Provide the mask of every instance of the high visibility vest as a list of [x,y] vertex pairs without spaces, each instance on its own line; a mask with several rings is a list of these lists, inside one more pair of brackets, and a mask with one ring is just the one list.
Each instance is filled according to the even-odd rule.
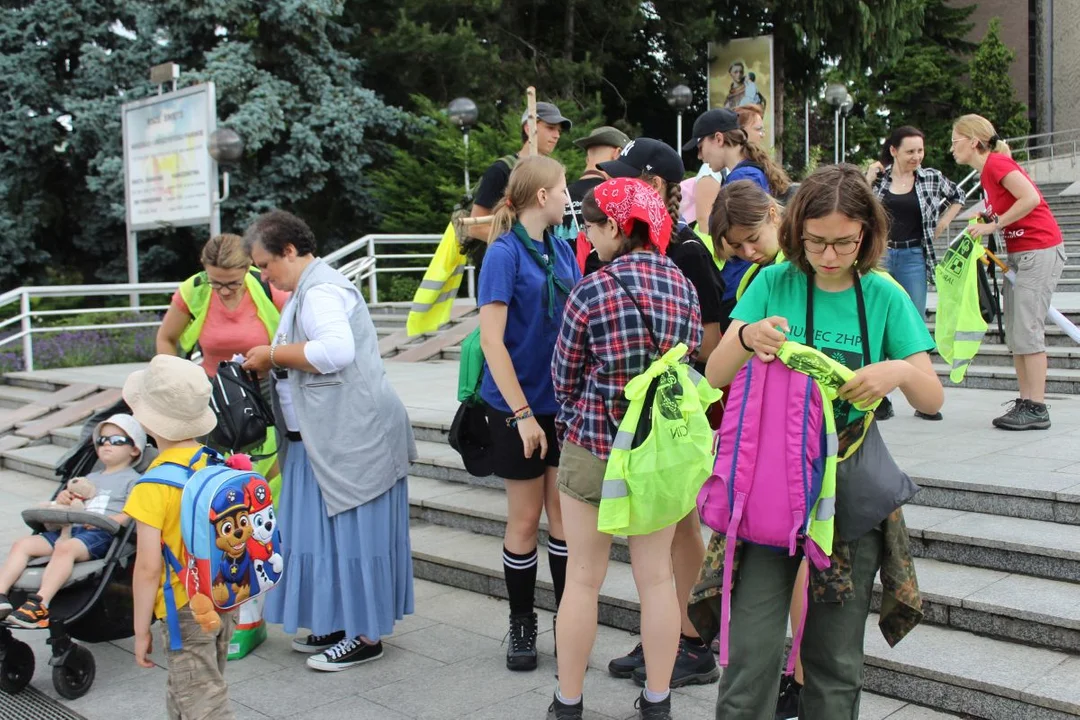
[[[703,377],[683,361],[689,348],[680,342],[626,385],[624,392],[630,404],[618,428],[605,470],[597,524],[598,530],[607,534],[634,535],[649,534],[678,522],[695,508],[698,492],[712,471],[714,459],[713,434],[705,411],[722,396],[721,391],[712,388]],[[651,427],[638,429],[647,401],[652,403]],[[648,392],[655,379],[657,383],[655,394]]]
[[726,264],[726,260],[717,256],[715,248],[710,235],[695,227],[694,231],[704,244],[718,269],[723,270]]
[[447,228],[416,292],[408,315],[406,328],[408,335],[413,336],[433,332],[449,320],[453,302],[461,284],[466,264],[466,257],[461,251],[453,223],[449,223]]
[[[179,341],[181,353],[185,356],[190,355],[198,341],[206,319],[211,299],[212,291],[206,272],[204,271],[190,277],[182,283],[179,289],[181,297],[187,306],[192,319],[181,334]],[[257,268],[251,268],[244,278],[245,289],[254,301],[257,315],[266,328],[269,340],[272,341],[280,320],[280,312],[274,304],[268,287],[261,282],[261,274]]]
[[747,270],[740,281],[740,284],[736,292],[736,300],[742,299],[741,298],[756,275],[762,268],[781,263],[786,259],[782,250],[778,250],[777,254],[772,261],[765,265],[753,264]]
[[988,326],[982,315],[979,298],[978,279],[978,264],[986,253],[979,240],[965,232],[957,243],[949,247],[934,271],[938,297],[934,337],[939,355],[951,366],[950,379],[953,383],[961,383],[972,360],[978,352]]

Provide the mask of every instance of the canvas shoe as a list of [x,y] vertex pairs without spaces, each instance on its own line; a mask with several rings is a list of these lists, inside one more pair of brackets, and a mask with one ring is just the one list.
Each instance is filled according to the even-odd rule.
[[327,672],[338,672],[368,662],[381,658],[383,654],[383,646],[381,642],[370,644],[364,642],[358,637],[344,639],[330,648],[321,653],[313,655],[306,660],[307,666],[312,669]]
[[43,629],[49,627],[49,611],[41,601],[41,597],[35,594],[30,596],[20,607],[8,616],[9,622],[20,627],[30,629]]
[[537,626],[538,619],[536,613],[510,615],[510,627],[506,637],[508,644],[506,658],[507,668],[513,671],[531,671],[536,669],[538,664],[538,657],[536,645],[538,631]]
[[631,678],[635,670],[639,668],[644,668],[644,657],[642,644],[638,643],[628,654],[614,659],[610,661],[608,666],[609,674],[617,678],[626,679]]
[[292,641],[292,649],[297,652],[308,654],[320,653],[332,647],[345,639],[345,631],[339,631],[325,635],[318,635],[310,634],[302,638],[294,638]]
[[1011,408],[1003,415],[993,420],[993,425],[998,428],[1015,431],[1047,429],[1051,426],[1048,410],[1049,406],[1043,403],[1037,403],[1030,400],[1019,398],[1012,402]]
[[[681,636],[670,683],[670,688],[677,688],[693,684],[710,684],[716,682],[720,676],[720,671],[715,658],[709,648],[703,644],[697,645],[689,642]],[[641,687],[645,687],[646,677],[646,670],[643,662],[642,666],[634,670],[632,674],[634,682]]]

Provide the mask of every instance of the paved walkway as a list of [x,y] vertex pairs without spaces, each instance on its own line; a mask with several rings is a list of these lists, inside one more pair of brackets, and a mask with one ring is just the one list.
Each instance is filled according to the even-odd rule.
[[[541,667],[536,673],[515,674],[504,670],[502,641],[508,609],[503,601],[418,580],[416,614],[402,622],[387,643],[386,656],[378,662],[336,675],[308,671],[281,631],[271,628],[270,639],[251,656],[227,666],[231,697],[238,718],[376,719],[543,718],[555,683],[550,614],[541,612]],[[1061,489],[1080,485],[1080,397],[1052,397],[1054,426],[1049,432],[1010,434],[992,429],[988,423],[1012,393],[949,388],[942,423],[917,421],[900,395],[896,402],[897,418],[881,426],[900,463],[910,470],[914,465],[931,464],[991,479],[1007,467],[1010,484],[1024,483],[1027,466],[1051,471]],[[66,705],[90,720],[163,717],[165,669],[142,670],[134,664],[130,640],[93,647],[98,677],[89,695]],[[457,364],[448,362],[409,364],[390,362],[386,369],[415,420],[447,421],[455,408]],[[631,705],[637,691],[630,683],[609,678],[603,669],[610,658],[629,649],[636,640],[625,632],[601,627],[585,692],[593,720],[636,717]],[[54,484],[9,471],[0,471],[0,547],[4,548],[25,532],[18,510],[51,494]],[[888,699],[867,695],[860,718],[864,720],[931,720],[948,716]],[[60,383],[87,382],[118,387],[135,365],[43,371],[33,375]],[[712,718],[716,687],[708,686],[676,691],[674,709],[677,718]],[[32,685],[54,698],[43,633],[19,633],[38,653],[38,670]],[[5,697],[0,694],[0,716],[4,716]],[[1046,482],[1045,471],[1030,481]],[[158,641],[156,659],[164,662]]]

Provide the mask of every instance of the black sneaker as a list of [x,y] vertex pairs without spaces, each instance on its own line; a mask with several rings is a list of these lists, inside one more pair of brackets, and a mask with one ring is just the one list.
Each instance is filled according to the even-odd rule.
[[998,428],[1015,431],[1042,429],[1048,429],[1051,425],[1048,410],[1049,406],[1043,403],[1037,403],[1029,400],[1018,398],[1012,402],[1011,408],[1003,415],[993,420],[993,425]]
[[10,614],[14,608],[9,599],[6,595],[0,593],[0,620],[2,620]]
[[891,400],[887,397],[885,397],[874,411],[875,419],[880,422],[893,418],[895,414]]
[[799,711],[799,703],[802,686],[797,683],[793,676],[784,675],[781,682],[776,709],[775,720],[797,720]]
[[310,634],[303,638],[294,638],[292,641],[292,649],[297,652],[308,654],[320,653],[334,646],[345,639],[345,631],[339,631],[325,635],[318,635]]
[[655,703],[650,703],[642,693],[635,702],[635,707],[639,712],[639,716],[640,720],[672,720],[671,711],[671,701],[670,694],[662,701]]
[[583,701],[575,705],[568,705],[560,702],[557,692],[548,710],[548,716],[549,720],[582,720],[583,716]]
[[335,672],[343,670],[371,661],[381,658],[383,654],[383,646],[381,642],[369,644],[356,637],[344,639],[323,652],[313,655],[306,660],[307,666],[315,670],[330,672]]
[[49,627],[50,622],[48,608],[42,603],[40,595],[32,594],[27,599],[20,607],[8,616],[8,622],[20,627],[30,629],[44,629]]
[[616,678],[625,679],[631,678],[635,670],[639,668],[644,668],[644,657],[642,644],[638,643],[632,651],[626,655],[616,658],[609,662],[608,669],[610,674]]
[[[681,637],[670,683],[670,688],[677,688],[693,684],[710,684],[716,682],[720,676],[720,670],[710,649],[705,644],[696,644]],[[646,670],[643,662],[642,666],[634,670],[632,674],[633,679],[639,686],[644,687],[646,680]]]
[[507,635],[508,645],[506,659],[507,668],[513,671],[531,671],[537,669],[538,659],[536,646],[538,621],[536,613],[510,615],[510,628]]

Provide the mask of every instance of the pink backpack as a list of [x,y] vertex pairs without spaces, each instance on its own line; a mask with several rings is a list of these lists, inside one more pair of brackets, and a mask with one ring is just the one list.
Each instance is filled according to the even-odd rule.
[[[723,421],[715,436],[718,450],[713,472],[699,492],[697,504],[703,523],[727,537],[724,565],[719,664],[728,665],[730,606],[736,540],[768,547],[793,557],[802,550],[818,569],[828,567],[831,550],[835,484],[825,471],[835,469],[836,439],[831,405],[814,378],[786,367],[779,359],[765,364],[755,356],[743,367],[733,381],[726,403]],[[797,653],[790,653],[789,675]],[[793,647],[801,641],[801,623]]]

